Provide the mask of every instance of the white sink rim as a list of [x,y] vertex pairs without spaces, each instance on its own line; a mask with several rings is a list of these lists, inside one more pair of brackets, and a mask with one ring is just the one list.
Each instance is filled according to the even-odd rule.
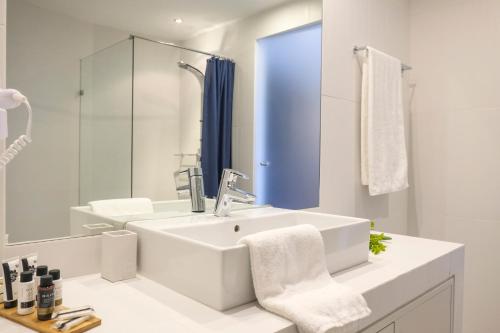
[[[347,221],[333,224],[330,226],[319,227],[310,223],[300,223],[300,225],[305,224],[314,225],[320,232],[350,226],[359,222],[366,223],[366,219],[321,213],[289,210],[280,209],[269,207],[274,212],[264,215],[252,217],[233,215],[228,217],[204,216],[208,221],[199,221],[195,224],[191,223],[183,223],[179,221],[170,226],[166,226],[162,229],[155,229],[150,231],[167,234],[170,237],[180,240],[193,243],[199,246],[219,251],[229,251],[237,248],[248,247],[244,244],[235,244],[226,246],[214,244],[209,241],[202,240],[192,237],[176,233],[177,230],[186,230],[190,229],[195,230],[201,227],[206,227],[243,222],[254,223],[250,220],[266,219],[272,216],[293,216],[300,215],[313,217],[314,216],[319,216],[332,218],[333,217],[346,220]],[[266,229],[271,230],[283,229],[297,224],[291,224],[293,225]],[[177,218],[177,220],[185,218],[189,219],[190,217],[186,216]],[[141,223],[139,221],[132,223]],[[257,232],[263,232],[264,230]]]
[[[236,244],[233,228],[223,229],[222,246],[212,244],[206,240],[199,240],[176,234],[175,230],[194,230],[198,227],[210,229],[209,239],[217,239],[219,235],[217,227],[222,227],[245,221],[245,225],[240,226],[248,231],[261,228],[263,222],[254,228],[254,218],[261,216],[268,220],[277,215],[283,216],[281,220],[277,220],[275,226],[289,221],[285,216],[301,214],[312,217],[325,217],[335,221],[331,226],[319,229],[325,242],[325,253],[328,270],[332,274],[362,264],[368,260],[368,247],[370,228],[370,222],[364,219],[303,211],[292,211],[274,208],[261,208],[251,210],[241,211],[225,218],[203,217],[183,217],[175,219],[142,223],[138,222],[131,223],[126,227],[138,233],[139,241],[139,273],[175,291],[220,311],[224,311],[255,300],[250,268],[248,247],[243,244]],[[228,238],[231,245],[224,245]],[[325,220],[319,219],[316,223],[320,224]],[[296,222],[286,226],[302,224]]]

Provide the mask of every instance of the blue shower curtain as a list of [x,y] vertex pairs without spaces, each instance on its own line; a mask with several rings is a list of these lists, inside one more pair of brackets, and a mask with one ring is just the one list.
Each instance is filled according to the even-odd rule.
[[204,90],[203,117],[201,161],[203,171],[205,191],[206,197],[216,197],[218,190],[219,182],[224,168],[231,168],[232,162],[231,150],[232,136],[232,110],[233,98],[234,76],[235,66],[234,62],[213,57],[207,61]]

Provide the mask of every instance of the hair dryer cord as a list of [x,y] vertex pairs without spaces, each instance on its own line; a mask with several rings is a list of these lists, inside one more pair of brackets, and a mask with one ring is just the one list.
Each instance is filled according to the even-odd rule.
[[31,136],[32,122],[32,110],[29,103],[26,99],[22,102],[26,106],[28,113],[28,118],[26,130],[26,134],[22,135],[9,146],[0,156],[0,171],[10,162],[14,159],[16,155],[20,153],[20,151],[24,149],[28,144],[32,142]]

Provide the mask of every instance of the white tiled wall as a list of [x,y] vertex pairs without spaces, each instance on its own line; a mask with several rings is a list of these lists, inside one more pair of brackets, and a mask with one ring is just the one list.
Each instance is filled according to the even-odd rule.
[[[323,5],[322,120],[321,185],[320,210],[326,212],[370,218],[377,220],[377,228],[386,231],[405,233],[407,229],[407,191],[371,198],[360,182],[360,155],[359,151],[360,123],[360,84],[361,74],[359,64],[352,50],[355,45],[370,45],[393,55],[408,63],[409,51],[409,2],[405,0],[324,0]],[[407,79],[405,79],[405,94],[408,96]]]
[[415,201],[409,216],[409,230],[414,235],[466,243],[465,274],[464,332],[498,332],[497,318],[500,306],[498,277],[500,273],[500,262],[496,257],[498,236],[500,232],[500,156],[499,152],[500,132],[498,128],[500,121],[500,67],[497,60],[500,56],[500,46],[498,46],[500,2],[493,0],[455,1],[411,0],[411,62],[417,69],[411,75],[416,84],[414,107],[412,111],[412,144],[415,175]]

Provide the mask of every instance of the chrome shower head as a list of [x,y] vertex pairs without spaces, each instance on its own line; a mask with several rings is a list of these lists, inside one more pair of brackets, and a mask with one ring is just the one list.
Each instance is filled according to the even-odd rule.
[[177,65],[181,68],[190,71],[203,79],[204,78],[204,74],[200,70],[193,66],[181,60],[177,62]]
[[180,68],[187,69],[188,69],[188,66],[184,61],[180,60],[182,61],[178,61],[177,64]]

